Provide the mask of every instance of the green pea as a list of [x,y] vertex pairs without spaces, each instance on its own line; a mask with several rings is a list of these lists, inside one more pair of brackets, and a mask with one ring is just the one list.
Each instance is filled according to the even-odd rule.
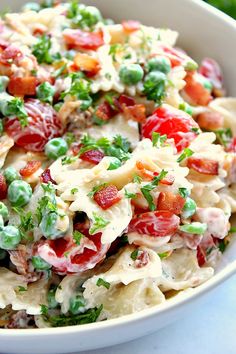
[[187,233],[196,234],[200,235],[204,234],[207,229],[207,225],[206,223],[194,222],[190,224],[186,224],[179,227],[180,230]]
[[150,72],[150,73],[146,75],[145,79],[145,83],[149,83],[155,85],[157,85],[163,82],[164,84],[166,81],[166,75],[163,73],[159,71],[154,71]]
[[24,5],[22,10],[25,11],[31,11],[29,10],[37,12],[40,11],[40,4],[39,4],[35,2],[29,2]]
[[58,214],[55,212],[51,212],[44,215],[43,216],[39,226],[44,236],[45,237],[49,239],[55,239],[60,237],[64,235],[63,234],[60,230],[56,229],[56,225],[58,217]]
[[45,82],[38,86],[36,90],[37,96],[42,102],[45,102],[51,104],[53,100],[53,97],[55,93],[55,89],[49,82],[45,81]]
[[66,141],[62,138],[53,138],[55,139],[51,139],[45,146],[45,154],[46,154],[48,158],[55,160],[61,156],[65,155],[66,154],[68,150],[68,146]]
[[190,217],[195,214],[197,205],[196,204],[194,200],[188,197],[189,198],[187,198],[182,211],[182,217],[186,219]]
[[121,166],[121,162],[118,158],[114,157],[112,157],[110,164],[108,168],[108,170],[114,170],[120,167]]
[[134,85],[141,81],[143,77],[144,73],[143,69],[142,68],[139,64],[123,64],[120,69],[119,74],[121,81],[126,85]]
[[0,230],[3,230],[4,228],[4,220],[2,215],[0,215]]
[[22,207],[29,203],[30,200],[32,196],[32,189],[30,185],[26,182],[21,180],[15,180],[9,185],[8,190],[8,198],[12,205],[16,207]]
[[4,219],[8,219],[9,215],[9,212],[7,206],[2,202],[0,202],[0,214]]
[[5,92],[9,82],[9,78],[6,76],[0,76],[0,92]]
[[170,62],[167,58],[163,57],[154,57],[150,59],[147,64],[147,68],[148,72],[155,71],[159,71],[165,74],[168,74],[171,70],[171,66]]
[[32,261],[32,265],[33,265],[35,269],[40,270],[47,270],[51,268],[51,265],[39,256],[33,256],[31,260]]
[[5,177],[7,184],[9,184],[15,180],[17,180],[21,179],[21,177],[17,170],[13,167],[8,167],[8,169],[7,167],[3,173],[4,177]]
[[47,296],[48,303],[48,307],[51,309],[53,309],[57,308],[58,304],[58,303],[55,298],[55,294],[57,289],[57,286],[52,286],[49,290]]
[[2,249],[0,249],[0,261],[5,259],[8,253],[4,250]]
[[21,236],[19,231],[16,227],[9,225],[5,227],[0,231],[0,248],[1,248],[5,250],[11,250],[15,249],[18,244],[19,244],[21,240]]
[[85,300],[81,293],[78,295],[74,297],[75,298],[70,299],[70,303],[69,312],[74,315],[76,315],[82,312],[85,306]]

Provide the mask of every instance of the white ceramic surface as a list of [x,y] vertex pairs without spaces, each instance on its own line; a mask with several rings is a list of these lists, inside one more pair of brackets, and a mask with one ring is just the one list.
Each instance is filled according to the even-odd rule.
[[[229,247],[214,277],[204,284],[184,295],[178,296],[161,305],[139,313],[108,321],[80,326],[61,328],[30,330],[0,330],[0,353],[28,354],[58,354],[98,348],[124,342],[154,332],[172,322],[193,311],[196,302],[204,301],[206,296],[218,290],[214,288],[236,272],[236,241]],[[180,38],[179,45],[188,51],[195,59],[200,59],[205,56],[211,56],[219,61],[224,70],[227,90],[229,94],[236,96],[236,72],[235,68],[236,50],[234,45],[236,34],[236,22],[200,1],[196,0],[112,0],[96,0],[92,1],[83,1],[99,7],[106,16],[119,20],[124,19],[137,19],[146,24],[162,27],[169,27],[180,32]],[[16,9],[25,1],[15,0],[1,0],[0,6],[4,9],[7,5]]]

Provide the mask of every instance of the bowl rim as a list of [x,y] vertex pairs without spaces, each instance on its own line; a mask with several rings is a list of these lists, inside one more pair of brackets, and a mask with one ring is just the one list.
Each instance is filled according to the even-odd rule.
[[[92,332],[100,330],[104,330],[107,328],[118,328],[124,325],[131,325],[135,323],[146,319],[155,317],[159,314],[165,313],[177,307],[180,308],[194,300],[198,297],[202,297],[206,293],[213,289],[224,282],[230,277],[236,273],[236,259],[235,259],[212,277],[204,283],[195,288],[191,288],[168,300],[162,304],[153,306],[147,309],[135,313],[104,321],[81,325],[58,327],[54,327],[27,329],[0,329],[0,341],[7,337],[9,339],[12,337],[17,338],[15,337],[21,338],[25,336],[30,337],[41,337],[64,334],[74,334],[78,333],[82,334],[88,332]],[[191,4],[188,0],[180,0],[188,5],[206,11],[210,15],[214,16],[217,20],[222,22],[232,28],[236,32],[236,21],[226,14],[201,0],[191,0]]]

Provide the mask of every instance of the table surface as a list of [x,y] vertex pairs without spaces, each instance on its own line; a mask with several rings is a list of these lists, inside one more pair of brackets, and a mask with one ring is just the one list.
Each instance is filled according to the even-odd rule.
[[156,333],[140,339],[124,344],[113,347],[91,351],[87,351],[79,354],[172,354],[236,354],[236,276],[234,276],[213,292],[211,298],[207,300],[204,304],[200,306],[196,305],[191,317],[181,319],[172,325],[160,330]]

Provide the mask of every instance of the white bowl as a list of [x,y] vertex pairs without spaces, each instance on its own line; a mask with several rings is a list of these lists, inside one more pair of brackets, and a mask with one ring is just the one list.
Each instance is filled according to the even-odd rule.
[[[213,278],[197,288],[169,300],[166,303],[138,313],[103,322],[71,327],[28,330],[14,330],[0,329],[0,351],[5,354],[9,353],[20,354],[38,354],[65,353],[98,348],[125,342],[153,332],[185,315],[187,311],[193,310],[195,303],[201,301],[219,285],[236,271],[236,242],[233,242],[224,255],[222,261]],[[123,19],[137,19],[148,25],[153,25],[159,27],[168,27],[180,31],[180,38],[179,45],[185,49],[195,58],[199,60],[205,56],[210,56],[218,60],[224,70],[226,86],[228,90],[228,94],[236,96],[236,74],[235,65],[236,51],[234,44],[236,33],[236,22],[213,8],[200,1],[194,0],[121,0],[117,1],[101,0],[83,1],[99,7],[105,15],[119,21]],[[10,4],[8,0],[1,0],[2,9],[10,5],[16,7],[22,5],[25,1],[15,0]]]

